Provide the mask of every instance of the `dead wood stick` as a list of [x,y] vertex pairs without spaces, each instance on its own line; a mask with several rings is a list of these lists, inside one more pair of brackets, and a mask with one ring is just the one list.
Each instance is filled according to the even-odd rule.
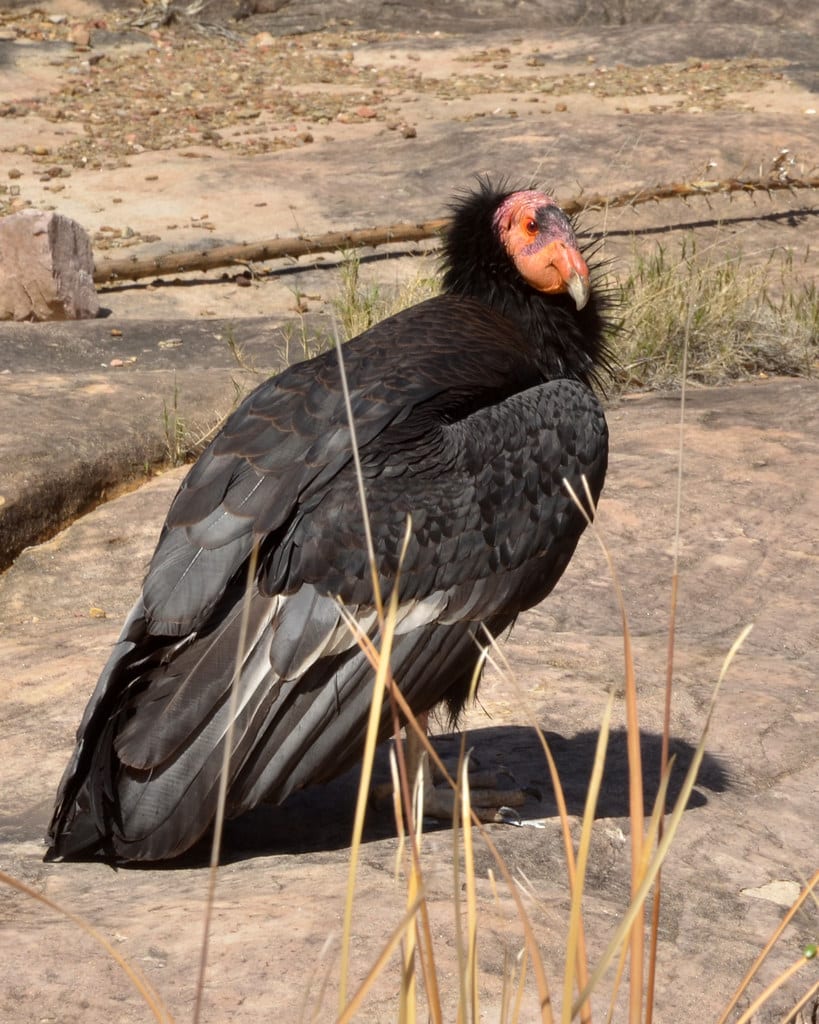
[[[371,228],[331,232],[311,237],[278,238],[254,243],[227,245],[196,251],[172,252],[155,257],[98,258],[94,278],[95,283],[106,283],[249,263],[323,252],[344,250],[395,242],[413,242],[436,237],[448,226],[448,219],[442,218],[419,223],[399,223]],[[584,211],[640,205],[647,202],[740,192],[746,193],[819,188],[819,176],[797,179],[782,173],[770,177],[750,180],[735,178],[721,180],[685,182],[647,187],[613,195],[584,194],[560,204],[567,214],[574,215]]]
[[222,246],[196,251],[172,252],[149,258],[130,257],[115,259],[97,259],[94,280],[98,283],[119,279],[134,280],[145,277],[196,270],[204,270],[244,263],[260,262],[287,257],[296,257],[313,253],[344,250],[395,242],[417,241],[434,237],[448,224],[448,219],[438,219],[417,224],[402,223],[372,228],[330,232],[310,238],[302,236]]

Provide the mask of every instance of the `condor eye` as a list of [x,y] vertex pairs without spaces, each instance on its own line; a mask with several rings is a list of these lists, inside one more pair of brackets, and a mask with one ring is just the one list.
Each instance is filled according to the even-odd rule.
[[537,222],[533,217],[528,217],[524,223],[524,228],[526,232],[530,235],[534,236],[538,233],[539,229]]

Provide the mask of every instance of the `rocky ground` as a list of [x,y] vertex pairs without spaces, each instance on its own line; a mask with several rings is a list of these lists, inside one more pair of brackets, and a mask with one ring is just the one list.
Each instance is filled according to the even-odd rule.
[[[451,191],[480,171],[548,182],[561,196],[759,173],[779,158],[796,177],[816,171],[819,16],[811,3],[791,5],[786,14],[760,4],[615,5],[461,4],[217,3],[168,23],[157,6],[48,1],[0,11],[0,208],[5,213],[29,204],[70,214],[90,230],[98,257],[135,256],[439,216]],[[84,916],[151,977],[179,1021],[190,1018],[205,884],[201,861],[150,871],[41,863],[41,837],[81,710],[136,590],[181,469],[142,483],[185,435],[208,431],[260,368],[275,368],[302,351],[302,313],[324,315],[338,286],[337,255],[250,268],[240,281],[236,268],[103,287],[104,318],[89,323],[0,325],[0,510],[5,573],[0,580],[3,757],[0,778],[0,867]],[[816,862],[817,650],[817,508],[819,389],[814,381],[767,380],[689,394],[673,740],[682,769],[690,758],[722,659],[744,623],[756,625],[725,683],[699,784],[666,870],[657,1016],[658,1021],[713,1020]],[[552,740],[573,814],[580,814],[605,693],[623,677],[620,624],[604,562],[588,537],[552,600],[522,620],[505,646],[525,698],[510,681],[490,676],[468,724],[479,760],[506,765],[542,796],[525,808],[526,828],[491,828],[504,858],[532,884],[535,927],[554,979],[562,964],[566,886],[554,802],[529,721],[538,720]],[[354,778],[232,823],[218,893],[204,1020],[329,1019],[337,989],[336,948],[322,953],[327,936],[339,934]],[[655,790],[672,544],[679,395],[643,395],[610,403],[613,460],[599,522],[618,569],[634,633],[649,793]],[[138,1021],[148,1014],[120,971],[73,926],[15,892],[0,891],[0,1019],[12,1021]],[[607,230],[606,253],[625,267],[635,247],[693,236],[699,246],[756,260],[789,253],[793,273],[817,281],[818,213],[812,193],[711,197],[585,215],[588,231]],[[616,731],[597,820],[587,899],[591,953],[598,953],[626,899],[628,882],[623,734]],[[401,914],[390,817],[374,813],[363,852],[351,973],[361,979]],[[508,897],[493,898],[481,852],[481,985],[485,1020],[499,1020],[504,951],[517,952],[521,938]],[[449,832],[426,837],[425,863],[444,988],[454,978]],[[773,978],[818,931],[815,906],[797,916],[763,976]],[[392,246],[388,259],[365,253],[366,274],[388,285],[418,274],[419,260]],[[359,1019],[393,1021],[397,974],[388,972]],[[756,1019],[778,1021],[796,998],[798,982]],[[331,969],[323,1011],[316,1008],[324,963]],[[522,1020],[536,1019],[531,986]]]

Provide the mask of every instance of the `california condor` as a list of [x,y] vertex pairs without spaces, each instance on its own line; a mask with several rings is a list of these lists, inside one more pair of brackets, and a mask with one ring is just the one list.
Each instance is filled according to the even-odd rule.
[[[248,562],[255,544],[258,551],[230,768],[227,812],[229,817],[340,773],[360,758],[374,674],[339,610],[341,602],[378,642],[373,590],[337,354],[331,350],[267,380],[244,400],[188,473],[171,505],[142,589],[86,708],[48,832],[49,858],[101,855],[118,861],[171,859],[191,847],[213,823]],[[572,224],[549,195],[535,189],[515,190],[483,181],[455,201],[443,248],[443,293],[380,322],[344,346],[344,354],[382,595],[392,592],[408,515],[413,528],[399,578],[400,612],[392,659],[394,675],[414,712],[422,713],[444,701],[455,715],[465,704],[484,626],[496,636],[552,590],[568,564],[586,522],[564,486],[582,494],[584,475],[596,502],[603,485],[607,461],[607,426],[592,384],[607,365],[603,303],[592,285]],[[391,731],[386,710],[381,737]]]

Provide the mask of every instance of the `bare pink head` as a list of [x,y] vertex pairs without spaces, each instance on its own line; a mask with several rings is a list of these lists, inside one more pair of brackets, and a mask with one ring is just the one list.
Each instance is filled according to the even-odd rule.
[[514,192],[504,199],[495,212],[493,225],[501,242],[524,280],[532,287],[545,294],[570,293],[578,310],[587,304],[590,288],[588,267],[580,252],[574,231],[568,218],[551,196],[536,190]]

